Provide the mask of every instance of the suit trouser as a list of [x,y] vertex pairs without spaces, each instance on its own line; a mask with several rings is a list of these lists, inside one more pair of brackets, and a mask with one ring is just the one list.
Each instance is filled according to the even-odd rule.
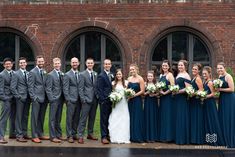
[[45,115],[47,107],[47,103],[40,103],[37,101],[33,101],[32,104],[31,121],[32,137],[33,138],[41,137],[45,134],[43,132],[43,128],[45,117]]
[[77,133],[78,123],[79,125],[80,114],[81,108],[81,104],[79,101],[75,103],[73,102],[69,102],[67,103],[66,120],[66,127],[67,137],[76,137]]
[[103,138],[107,138],[109,137],[108,124],[109,117],[112,110],[112,102],[108,100],[106,100],[100,104],[100,120],[101,136],[102,140]]
[[16,117],[15,121],[16,131],[16,137],[19,138],[25,136],[27,136],[28,120],[29,116],[30,104],[30,100],[29,98],[25,100],[19,99],[16,100]]
[[63,102],[64,102],[62,98],[59,99],[54,101],[50,103],[49,120],[49,128],[50,138],[52,139],[58,137],[62,137],[62,133],[61,124],[60,126],[62,116]]
[[16,105],[15,104],[14,99],[9,99],[11,100],[2,101],[2,105],[0,117],[0,137],[1,139],[4,138],[7,125],[7,122],[10,116],[10,130],[9,134],[10,136],[14,136],[15,134],[15,109]]
[[95,121],[97,106],[97,102],[95,100],[94,102],[90,104],[84,103],[86,104],[82,104],[81,113],[78,129],[78,131],[79,137],[83,137],[87,121],[88,118],[88,135],[92,135],[93,134],[93,130]]

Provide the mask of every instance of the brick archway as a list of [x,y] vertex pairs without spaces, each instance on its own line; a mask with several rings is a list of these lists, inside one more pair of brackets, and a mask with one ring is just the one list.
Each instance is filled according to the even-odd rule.
[[130,48],[125,40],[122,36],[118,29],[118,27],[109,23],[104,21],[88,20],[89,21],[83,21],[75,25],[73,25],[62,32],[58,37],[52,49],[52,52],[51,57],[58,57],[58,56],[62,58],[64,57],[64,52],[67,46],[74,38],[80,34],[91,30],[95,31],[99,31],[107,35],[113,39],[117,44],[119,47],[121,51],[122,60],[123,62],[124,72],[125,74],[127,69],[125,69],[127,62],[127,61],[131,60]]
[[[218,54],[222,52],[222,50],[217,39],[216,38],[211,32],[201,25],[192,21],[188,20],[178,20],[180,21],[175,21],[164,23],[159,26],[157,26],[151,34],[151,35],[147,37],[142,47],[141,48],[141,52],[145,53],[142,55],[140,59],[140,63],[150,63],[152,55],[152,51],[155,45],[160,39],[166,35],[175,31],[184,31],[195,34],[196,35],[200,37],[205,43],[208,47],[210,55],[212,67],[213,66],[215,65],[215,59],[216,54]],[[148,64],[147,69],[150,69]]]
[[[25,39],[25,41],[29,44],[33,51],[34,55],[35,56],[39,55],[43,55],[44,54],[42,46],[40,42],[37,37],[36,31],[33,25],[25,26],[19,25],[14,22],[12,22],[0,21],[0,32],[9,32],[14,33]],[[38,26],[34,26],[37,27],[38,30]]]

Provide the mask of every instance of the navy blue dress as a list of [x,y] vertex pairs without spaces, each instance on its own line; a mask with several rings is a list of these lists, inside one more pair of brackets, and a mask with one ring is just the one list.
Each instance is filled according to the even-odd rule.
[[146,95],[144,101],[144,131],[145,135],[144,137],[146,142],[152,142],[157,141],[158,125],[157,119],[158,113],[158,103],[157,98],[156,96],[152,97],[151,97],[148,95]]
[[[219,118],[223,135],[224,137],[226,147],[233,148],[235,147],[235,99],[234,92],[220,92],[219,102],[219,106],[218,110],[219,114]],[[227,82],[225,80],[225,76],[220,77],[220,78],[223,82],[223,84],[221,88],[227,88],[229,87]]]
[[[144,120],[144,116],[142,100],[141,96],[137,96],[129,100],[128,104],[130,116],[130,140],[133,142],[144,142],[144,126],[143,124]],[[140,91],[140,85],[139,83],[135,83],[129,82],[127,87],[133,89],[136,93]]]
[[[204,119],[203,111],[204,106],[201,102],[200,98],[193,97],[191,98],[190,99],[189,105],[190,111],[190,142],[194,144],[204,144],[205,139],[204,134],[205,136]],[[196,79],[193,79],[191,83],[192,87],[197,91],[199,89],[196,83]]]
[[[173,122],[173,101],[171,93],[170,94],[164,95],[160,97],[159,117],[159,140],[163,142],[169,142],[174,140],[174,136],[175,132]],[[165,82],[167,88],[163,90],[166,91],[168,90],[168,85],[170,85],[170,83],[166,78],[166,76],[161,76],[160,81]]]
[[[175,131],[175,143],[178,144],[189,144],[190,140],[190,121],[189,110],[189,106],[187,98],[187,96],[184,92],[184,94],[179,94],[175,95],[175,116],[175,123],[176,127]],[[191,81],[181,77],[180,77],[176,79],[176,84],[179,85],[180,89],[186,88],[185,87],[185,82],[190,83]]]
[[[222,133],[222,132],[219,121],[218,112],[215,99],[212,97],[204,100],[204,113],[205,131],[205,136],[204,134],[205,139],[205,143],[209,144],[210,145],[219,146],[223,146],[224,144],[224,139]],[[205,83],[204,84],[204,90],[207,91],[208,95],[211,94],[211,91],[209,87],[207,82]],[[212,140],[213,136],[216,136],[217,138],[216,140]]]

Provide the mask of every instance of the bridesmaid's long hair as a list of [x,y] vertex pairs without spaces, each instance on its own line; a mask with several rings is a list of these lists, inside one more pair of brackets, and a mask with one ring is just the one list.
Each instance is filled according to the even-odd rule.
[[212,68],[209,66],[205,66],[204,65],[203,70],[207,71],[210,77],[211,80],[212,78]]
[[118,80],[116,76],[118,72],[121,72],[122,74],[122,84],[124,88],[126,88],[125,81],[125,79],[123,78],[125,78],[122,72],[122,69],[117,69],[115,75],[114,83],[113,88],[114,89],[116,87]]

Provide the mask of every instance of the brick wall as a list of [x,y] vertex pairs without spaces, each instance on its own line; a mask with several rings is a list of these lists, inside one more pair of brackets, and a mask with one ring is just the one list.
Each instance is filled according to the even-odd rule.
[[29,5],[25,4],[15,5],[0,5],[0,27],[8,27],[23,33],[30,42],[36,54],[43,54],[47,59],[47,67],[50,68],[49,61],[56,56],[62,56],[64,48],[68,42],[72,34],[78,30],[88,26],[92,26],[99,27],[112,33],[120,42],[122,46],[125,59],[124,65],[129,65],[132,61],[140,65],[142,74],[149,68],[149,57],[152,47],[154,39],[175,27],[182,26],[196,30],[204,36],[210,43],[212,53],[213,65],[217,62],[223,60],[235,70],[235,3],[226,4],[186,3],[180,3],[178,4],[87,4],[81,5],[77,4],[73,5],[55,5],[51,4],[47,5]]

